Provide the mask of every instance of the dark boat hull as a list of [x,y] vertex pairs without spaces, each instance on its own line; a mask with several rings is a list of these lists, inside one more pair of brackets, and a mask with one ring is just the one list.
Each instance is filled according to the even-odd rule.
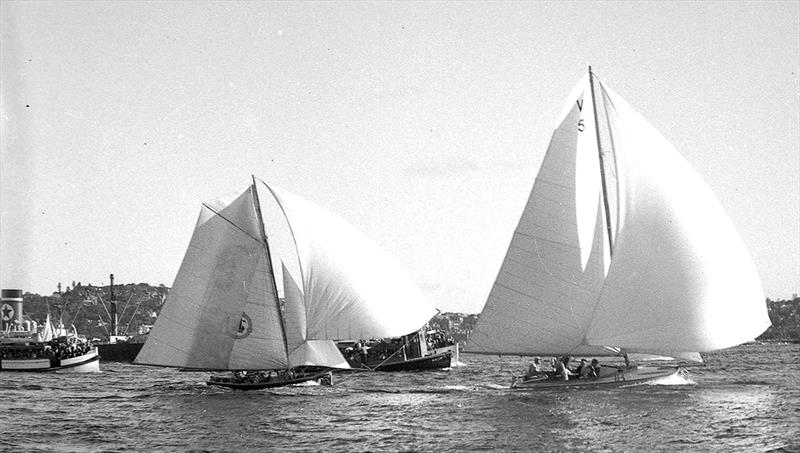
[[102,343],[96,345],[98,349],[101,361],[114,362],[133,362],[139,352],[143,346],[144,343],[121,343]]
[[249,382],[235,382],[232,378],[224,377],[212,377],[207,381],[207,385],[219,386],[229,388],[235,390],[257,390],[281,387],[303,383],[320,379],[329,379],[327,385],[332,385],[332,378],[329,370],[306,375],[292,379],[282,380],[277,379],[269,381]]
[[451,366],[452,352],[448,351],[439,354],[396,361],[379,362],[363,364],[358,362],[349,364],[355,369],[390,372],[393,371],[406,371],[427,370],[447,368]]

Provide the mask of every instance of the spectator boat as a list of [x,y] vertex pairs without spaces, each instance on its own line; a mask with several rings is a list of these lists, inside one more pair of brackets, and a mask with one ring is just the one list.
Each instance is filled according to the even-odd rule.
[[337,346],[352,369],[375,371],[412,371],[438,369],[442,369],[457,365],[458,357],[458,344],[441,332],[432,330],[423,329],[401,337],[375,340],[343,341],[337,342]]
[[3,329],[0,333],[0,371],[35,372],[61,371],[68,372],[99,372],[99,358],[97,349],[83,336],[78,335],[74,327],[68,330],[61,325],[54,327],[51,322],[49,314],[41,329],[34,321],[23,319],[22,306],[22,290],[3,290],[2,302]]

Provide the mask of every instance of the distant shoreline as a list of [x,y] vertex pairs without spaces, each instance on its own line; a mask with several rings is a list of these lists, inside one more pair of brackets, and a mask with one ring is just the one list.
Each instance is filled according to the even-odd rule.
[[[24,311],[29,318],[42,322],[51,310],[54,317],[76,325],[79,332],[90,338],[96,337],[100,338],[108,336],[111,329],[110,304],[112,297],[109,286],[83,285],[79,282],[72,282],[63,293],[44,296],[27,292],[23,293]],[[123,335],[127,335],[146,332],[153,325],[170,289],[162,284],[155,287],[146,283],[130,284],[114,285],[114,298],[117,303],[119,332]],[[755,341],[763,343],[800,343],[800,296],[790,300],[765,300],[771,324]],[[429,321],[429,327],[443,332],[462,344],[467,341],[480,315],[455,312],[440,312]]]
[[770,339],[758,340],[754,341],[757,343],[766,344],[800,344],[800,339],[787,338],[785,339]]

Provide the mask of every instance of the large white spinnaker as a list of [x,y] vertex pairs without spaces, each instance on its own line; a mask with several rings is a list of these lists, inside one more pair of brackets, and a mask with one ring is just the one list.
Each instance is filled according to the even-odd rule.
[[418,330],[435,314],[435,310],[427,301],[417,286],[400,266],[380,249],[374,242],[332,213],[300,197],[271,185],[265,184],[283,210],[292,233],[298,255],[306,313],[306,340],[349,339],[396,337]]
[[278,308],[272,266],[266,255],[256,211],[254,207],[253,190],[249,188],[204,204],[179,272],[147,341],[136,358],[135,363],[200,369],[235,370],[285,369],[289,364]]
[[755,265],[740,236],[707,184],[662,135],[615,93],[598,83],[602,93],[597,99],[607,108],[610,126],[615,139],[620,195],[619,201],[620,219],[612,261],[603,289],[596,316],[587,335],[587,341],[593,344],[611,344],[638,352],[707,351],[730,347],[754,339],[770,325],[760,281]]

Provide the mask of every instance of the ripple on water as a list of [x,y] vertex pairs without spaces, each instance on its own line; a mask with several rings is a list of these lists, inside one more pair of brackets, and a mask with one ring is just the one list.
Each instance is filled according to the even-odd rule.
[[94,375],[0,375],[0,387],[5,392],[0,424],[4,429],[0,449],[28,451],[273,451],[277,450],[336,451],[490,451],[575,450],[612,451],[759,451],[797,448],[795,437],[800,415],[800,389],[794,371],[800,367],[800,345],[748,346],[707,356],[707,366],[691,369],[692,385],[651,385],[620,389],[521,391],[509,389],[509,373],[525,369],[526,359],[462,355],[466,367],[433,373],[362,373],[338,376],[333,387],[309,386],[239,393],[205,385],[208,374],[120,364],[102,364],[104,371]]

